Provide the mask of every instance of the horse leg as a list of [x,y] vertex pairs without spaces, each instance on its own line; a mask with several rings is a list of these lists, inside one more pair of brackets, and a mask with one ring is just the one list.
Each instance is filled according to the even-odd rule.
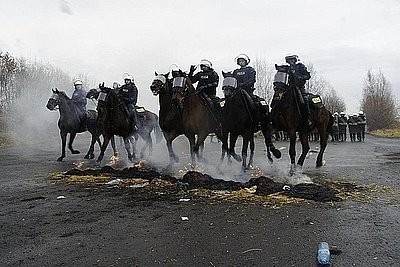
[[103,139],[104,137],[103,143],[101,147],[101,150],[99,156],[97,160],[98,163],[102,163],[101,162],[104,156],[104,154],[110,140],[113,136],[111,136],[103,134]]
[[318,130],[320,134],[320,150],[317,157],[316,166],[318,168],[324,165],[323,156],[323,154],[327,146],[327,142],[328,136],[325,129],[323,128],[319,129]]
[[207,162],[205,158],[203,157],[204,143],[204,142],[208,135],[207,133],[202,133],[204,134],[199,134],[197,138],[196,145],[195,143],[194,151],[199,161],[201,161],[205,163]]
[[218,166],[219,168],[222,165],[226,154],[228,150],[227,139],[228,141],[228,132],[226,132],[224,131],[221,138],[222,144],[221,149],[221,153],[220,160]]
[[151,133],[146,133],[148,134],[143,134],[143,136],[142,136],[145,141],[145,145],[143,146],[141,150],[140,155],[143,159],[145,151],[148,147],[149,149],[149,156],[151,156],[152,152],[152,140],[150,134]]
[[230,139],[230,144],[228,152],[235,160],[239,162],[243,160],[242,159],[241,156],[237,155],[235,152],[235,146],[238,136],[238,134],[232,134],[231,132]]
[[172,146],[172,142],[178,135],[177,133],[173,132],[167,132],[163,131],[164,138],[165,138],[168,151],[169,155],[169,160],[170,158],[169,164],[167,168],[171,167],[174,163],[178,163],[179,162],[179,158],[175,153]]
[[302,167],[304,163],[305,158],[310,148],[308,140],[308,133],[306,132],[299,132],[300,141],[302,146],[302,152],[298,160],[297,164]]
[[254,137],[253,133],[251,133],[250,144],[250,156],[248,166],[248,168],[252,168],[253,166],[253,162],[254,154],[255,146]]
[[65,151],[66,141],[67,133],[63,131],[60,131],[60,135],[62,143],[61,148],[61,152],[62,150],[61,156],[56,160],[58,161],[62,161],[65,156]]
[[[135,154],[134,149],[135,151],[134,147],[132,153],[131,152],[130,144],[133,139],[128,137],[127,138],[123,138],[125,146],[125,148],[127,152],[129,161],[133,162],[135,157]],[[133,147],[133,143],[132,141],[132,145]]]
[[111,144],[113,151],[113,153],[114,157],[118,157],[118,153],[116,149],[115,138],[113,135],[110,140],[111,140]]
[[189,141],[190,146],[191,162],[193,166],[194,167],[196,163],[195,160],[195,153],[196,155],[195,148],[195,136],[193,135],[187,135],[187,137]]
[[86,159],[90,159],[88,158],[93,159],[94,157],[94,145],[96,142],[97,136],[99,136],[95,133],[91,133],[91,142],[89,150],[87,153],[84,157]]
[[290,168],[289,175],[294,175],[296,170],[295,161],[296,152],[295,148],[296,142],[296,131],[294,130],[292,130],[288,132],[289,139],[290,141],[289,149],[290,163]]
[[81,152],[78,150],[74,150],[72,146],[74,140],[76,136],[76,135],[75,131],[74,133],[70,133],[69,144],[68,142],[68,147],[70,150],[72,154],[78,154]]
[[244,171],[248,169],[247,164],[246,166],[247,160],[247,151],[249,143],[249,141],[248,137],[244,136],[246,137],[243,137],[243,142],[241,154],[242,156],[242,171]]

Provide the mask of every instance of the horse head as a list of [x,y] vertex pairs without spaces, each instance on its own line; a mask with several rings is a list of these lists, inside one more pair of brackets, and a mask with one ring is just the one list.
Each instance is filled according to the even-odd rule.
[[174,71],[173,74],[173,81],[172,85],[173,95],[173,99],[181,103],[187,94],[187,90],[190,89],[194,90],[193,86],[191,82],[186,73],[180,70],[178,71]]
[[97,99],[99,96],[100,91],[98,89],[94,88],[92,89],[90,89],[86,95],[86,98],[91,99]]
[[56,88],[51,90],[53,92],[47,103],[46,107],[50,110],[55,110],[56,108],[60,103],[60,97],[65,99],[68,100],[69,100],[69,98],[64,91],[60,91]]
[[234,94],[238,89],[237,83],[237,79],[234,77],[232,72],[226,72],[222,71],[222,74],[224,78],[223,82],[222,89],[224,93],[225,98],[229,98],[233,96]]
[[156,77],[155,77],[151,85],[150,84],[150,89],[152,92],[154,96],[156,96],[161,93],[164,92],[168,91],[167,90],[166,86],[169,81],[168,80],[169,72],[165,74],[158,74],[156,71],[155,74]]

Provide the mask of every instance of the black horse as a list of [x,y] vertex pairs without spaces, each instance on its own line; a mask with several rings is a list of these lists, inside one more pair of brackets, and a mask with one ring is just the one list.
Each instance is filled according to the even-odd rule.
[[172,87],[172,81],[168,79],[169,73],[165,74],[159,74],[155,71],[155,77],[151,85],[150,84],[150,89],[154,96],[159,96],[159,104],[160,108],[159,113],[159,123],[163,133],[166,143],[169,154],[169,163],[168,167],[170,167],[175,163],[179,162],[179,158],[174,151],[172,146],[172,142],[175,138],[184,133],[181,114],[179,109],[177,105],[173,102],[172,98],[173,94]]
[[[268,114],[268,107],[265,101],[259,101],[262,102],[256,105],[249,94],[245,90],[238,88],[236,79],[229,73],[222,72],[224,77],[222,90],[223,89],[225,98],[223,110],[223,122],[222,126],[223,131],[222,140],[223,145],[220,163],[222,164],[226,151],[228,155],[228,161],[230,156],[232,156],[238,161],[242,160],[242,170],[245,170],[252,166],[255,146],[254,141],[254,133],[260,130],[260,125],[264,136],[267,147],[267,156],[272,163],[271,150],[276,158],[280,158],[280,151],[275,148],[272,143],[271,138],[270,126]],[[235,145],[239,135],[243,137],[242,158],[235,153]],[[247,166],[247,150],[250,143],[250,158]],[[225,146],[228,145],[228,134],[230,137],[229,144],[229,148]]]
[[[153,140],[150,134],[154,131],[157,145],[162,139],[162,133],[159,125],[159,121],[158,116],[154,113],[145,109],[142,107],[136,107],[136,111],[138,120],[137,125],[137,131],[133,135],[135,143],[138,141],[139,135],[145,142],[144,146],[141,149],[140,155],[143,157],[147,148],[149,149],[149,156],[151,156],[153,151]],[[98,99],[100,91],[96,89],[92,89],[87,93],[86,97],[90,99]],[[111,142],[115,141],[112,137]]]
[[101,162],[104,156],[104,154],[110,140],[115,135],[121,136],[123,138],[128,156],[128,158],[132,163],[135,157],[134,148],[132,153],[130,147],[130,138],[132,135],[132,121],[128,119],[127,115],[126,110],[117,95],[115,91],[108,87],[104,87],[104,83],[99,85],[101,91],[98,98],[98,124],[100,129],[102,129],[104,140],[99,157],[98,156],[97,162]]
[[295,157],[296,153],[295,149],[296,139],[296,132],[298,132],[302,148],[302,152],[298,160],[297,164],[302,167],[306,156],[310,148],[309,143],[308,136],[311,130],[316,128],[320,136],[320,150],[317,157],[316,163],[316,167],[321,167],[323,164],[323,154],[327,145],[328,134],[332,129],[333,119],[332,115],[322,104],[322,100],[317,96],[311,97],[310,103],[315,103],[311,107],[311,118],[313,122],[312,127],[308,127],[307,124],[301,114],[301,96],[299,90],[294,86],[293,77],[289,70],[289,66],[284,65],[280,66],[276,65],[277,73],[274,80],[274,87],[275,91],[271,106],[271,117],[274,130],[282,130],[287,132],[290,140],[290,145],[289,152],[291,164],[290,174],[292,175],[296,172]]
[[72,154],[78,154],[81,152],[73,149],[72,145],[77,133],[81,133],[87,131],[91,132],[91,142],[89,150],[84,158],[87,159],[94,159],[94,145],[96,140],[101,147],[101,143],[99,137],[101,132],[100,131],[97,124],[97,112],[93,110],[88,110],[86,113],[86,119],[83,123],[79,118],[79,113],[78,108],[73,102],[64,92],[57,89],[52,90],[53,94],[49,99],[46,106],[50,110],[55,110],[57,106],[59,107],[60,117],[58,122],[58,126],[60,130],[60,134],[62,142],[62,151],[61,155],[56,161],[62,161],[65,156],[65,150],[67,134],[69,133],[70,135],[68,146]]

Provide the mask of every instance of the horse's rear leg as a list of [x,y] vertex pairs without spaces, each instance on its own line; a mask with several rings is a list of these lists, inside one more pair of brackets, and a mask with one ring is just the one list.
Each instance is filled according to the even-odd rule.
[[228,152],[230,156],[232,156],[235,160],[239,162],[243,160],[242,159],[241,156],[237,155],[235,151],[235,146],[238,136],[238,134],[232,134],[231,132],[230,137],[229,144],[229,148]]
[[254,137],[252,133],[252,138],[250,140],[250,153],[249,162],[247,167],[250,168],[254,167],[253,166],[253,162],[254,154],[255,146]]
[[208,135],[206,134],[199,134],[196,143],[194,147],[194,152],[197,157],[198,160],[203,162],[205,163],[208,161],[203,157],[204,143],[204,142]]
[[65,157],[65,153],[66,141],[67,133],[62,131],[60,131],[61,143],[61,156],[56,160],[58,161],[62,161]]
[[242,157],[242,170],[244,171],[248,169],[248,166],[246,165],[247,161],[247,151],[249,143],[249,139],[246,137],[244,137],[243,140],[243,144],[241,153]]
[[316,163],[316,167],[318,168],[324,165],[323,156],[325,150],[327,146],[327,142],[328,136],[325,130],[323,129],[318,129],[320,134],[320,150],[317,157]]
[[70,133],[69,144],[68,142],[68,147],[70,150],[72,154],[78,154],[81,152],[78,150],[74,150],[72,146],[74,140],[76,136],[76,133]]
[[163,132],[165,140],[166,140],[166,145],[168,150],[169,156],[169,163],[167,167],[169,169],[174,163],[178,163],[179,162],[179,158],[175,153],[172,146],[172,142],[177,136],[177,134],[171,133]]
[[303,166],[305,159],[306,156],[310,148],[308,140],[308,133],[306,132],[300,132],[299,135],[300,140],[302,147],[302,152],[299,158],[297,163],[299,166]]

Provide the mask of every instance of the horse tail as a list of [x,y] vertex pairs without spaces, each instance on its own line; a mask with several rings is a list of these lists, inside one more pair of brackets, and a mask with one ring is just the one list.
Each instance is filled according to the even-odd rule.
[[162,140],[163,136],[159,123],[159,119],[157,115],[156,116],[156,120],[157,122],[155,126],[154,127],[155,134],[156,138],[156,144],[160,143]]

